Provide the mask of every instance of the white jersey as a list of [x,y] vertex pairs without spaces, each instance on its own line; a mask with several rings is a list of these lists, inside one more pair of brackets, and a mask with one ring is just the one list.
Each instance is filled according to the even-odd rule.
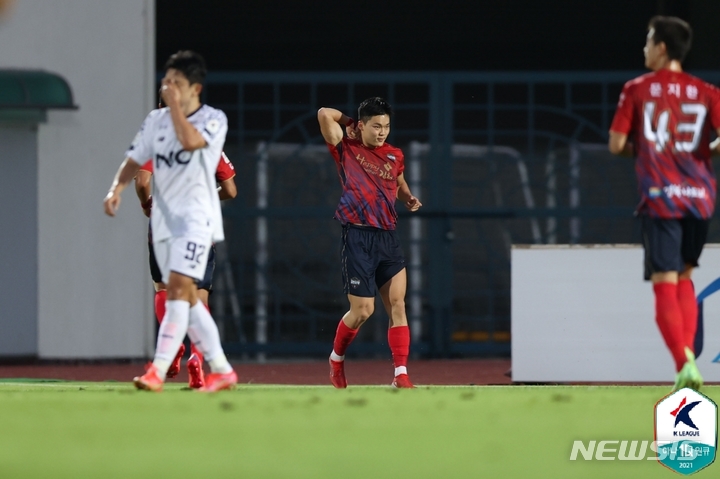
[[227,132],[227,118],[223,111],[204,105],[187,118],[208,143],[206,147],[190,152],[183,150],[175,132],[169,109],[165,108],[150,111],[125,156],[142,165],[149,159],[153,160],[153,204],[151,219],[154,242],[198,233],[209,232],[214,242],[222,241],[224,237],[220,202],[216,186],[215,174],[221,155]]

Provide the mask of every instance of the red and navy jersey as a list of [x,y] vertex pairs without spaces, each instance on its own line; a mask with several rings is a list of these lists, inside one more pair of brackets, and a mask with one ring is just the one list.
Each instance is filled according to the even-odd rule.
[[686,73],[664,69],[641,76],[626,83],[621,94],[618,106],[610,130],[627,136],[635,144],[636,170],[641,198],[638,212],[653,217],[669,219],[687,217],[707,219],[713,215],[716,196],[716,181],[711,162],[709,145],[711,129],[716,130],[720,125],[720,89]]
[[387,230],[395,230],[397,217],[395,206],[398,184],[398,176],[404,172],[404,156],[401,150],[386,143],[377,148],[367,147],[359,140],[344,138],[338,145],[327,145],[336,163],[343,191],[334,217],[343,224],[354,224],[370,226]]

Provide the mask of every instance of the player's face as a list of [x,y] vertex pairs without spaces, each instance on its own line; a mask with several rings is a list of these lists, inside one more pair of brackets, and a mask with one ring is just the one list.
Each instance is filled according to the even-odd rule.
[[185,106],[190,104],[198,98],[202,87],[199,83],[191,84],[184,74],[176,69],[171,68],[166,71],[165,78],[174,84],[180,93],[180,104]]
[[655,44],[653,38],[655,31],[651,28],[648,33],[646,39],[646,44],[643,50],[645,58],[645,65],[648,69],[657,70],[662,62],[661,58],[664,51],[664,45],[662,42],[659,44]]
[[370,118],[367,122],[359,121],[358,126],[361,132],[363,144],[367,146],[378,147],[382,146],[386,140],[390,130],[390,118],[386,115],[378,115]]

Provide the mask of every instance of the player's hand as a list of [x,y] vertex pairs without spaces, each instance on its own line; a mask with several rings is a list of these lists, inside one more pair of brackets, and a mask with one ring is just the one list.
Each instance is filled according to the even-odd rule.
[[346,125],[346,133],[348,138],[351,139],[356,139],[360,137],[360,132],[358,128],[357,127],[357,123],[353,121],[353,122]]
[[114,191],[110,191],[107,195],[104,200],[104,209],[105,213],[109,216],[114,217],[120,205],[121,201],[120,194]]
[[180,92],[176,85],[172,81],[168,79],[163,79],[162,84],[160,89],[160,93],[163,101],[167,106],[171,108],[177,106],[180,101]]
[[412,196],[405,202],[405,206],[409,211],[414,212],[418,210],[422,205],[422,203],[416,197]]
[[153,202],[153,198],[151,194],[148,199],[145,203],[141,203],[141,207],[145,216],[149,218],[151,215],[151,210]]

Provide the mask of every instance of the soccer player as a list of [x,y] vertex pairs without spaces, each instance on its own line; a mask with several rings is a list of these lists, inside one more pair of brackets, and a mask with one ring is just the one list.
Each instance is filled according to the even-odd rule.
[[609,150],[615,154],[635,157],[641,201],[636,211],[642,222],[643,244],[645,252],[645,279],[652,281],[655,298],[656,321],[665,342],[673,357],[677,371],[675,389],[686,387],[698,389],[703,381],[695,362],[694,349],[698,310],[691,276],[704,246],[716,200],[716,181],[710,160],[711,150],[709,144],[711,128],[720,134],[720,90],[682,71],[682,63],[691,45],[692,30],[686,22],[676,17],[655,16],[650,20],[644,50],[646,67],[653,71],[628,82],[624,85],[609,135]]
[[160,326],[155,356],[144,375],[134,378],[135,387],[160,392],[169,368],[187,334],[209,363],[211,372],[205,379],[205,386],[199,390],[211,392],[234,387],[238,377],[227,360],[221,345],[217,327],[211,315],[198,299],[196,282],[203,279],[211,243],[224,240],[221,208],[214,178],[227,132],[227,120],[224,113],[200,102],[200,94],[207,71],[202,57],[193,51],[181,51],[170,56],[165,66],[165,75],[162,81],[161,94],[166,107],[150,112],[127,152],[104,201],[105,213],[114,217],[121,202],[121,193],[136,175],[140,165],[150,158],[154,160],[154,206],[151,213],[153,248],[167,291],[166,313]]
[[[380,97],[366,99],[359,107],[357,123],[350,117],[333,108],[321,108],[318,112],[318,120],[322,134],[337,165],[343,190],[335,217],[342,225],[342,251],[341,255],[344,289],[350,304],[350,309],[339,322],[329,363],[331,384],[337,388],[347,388],[344,370],[344,353],[362,325],[374,311],[374,299],[378,290],[390,319],[388,341],[393,357],[395,375],[392,385],[399,388],[414,388],[407,373],[410,337],[405,308],[406,277],[405,260],[395,231],[397,219],[395,205],[396,197],[411,211],[416,211],[423,205],[412,194],[404,178],[404,156],[401,150],[386,143],[392,115],[391,106]],[[344,138],[343,125],[348,135]]]
[[[150,269],[155,289],[154,306],[157,320],[161,323],[165,313],[166,293],[166,286],[162,281],[162,275],[158,266],[152,245],[152,229],[150,224],[148,230],[148,244]],[[220,200],[232,199],[238,194],[234,179],[235,175],[234,167],[223,151],[215,176],[216,181],[219,186],[218,192]],[[153,161],[149,160],[141,166],[135,178],[135,185],[136,193],[146,216],[150,217],[152,205],[151,183],[153,168]],[[198,389],[204,386],[203,359],[202,354],[191,341],[191,355],[187,362],[189,388]],[[212,288],[212,279],[215,267],[215,247],[213,243],[210,250],[204,277],[197,285],[198,291],[198,299],[209,309],[208,301],[210,292]],[[166,374],[167,379],[174,377],[180,372],[180,364],[185,351],[185,345],[181,344],[179,351],[170,366]]]

